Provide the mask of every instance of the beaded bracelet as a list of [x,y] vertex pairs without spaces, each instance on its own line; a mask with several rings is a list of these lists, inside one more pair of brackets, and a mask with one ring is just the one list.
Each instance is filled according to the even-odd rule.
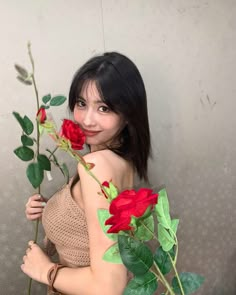
[[62,265],[57,263],[58,264],[55,264],[48,270],[47,277],[49,284],[49,285],[52,289],[53,292],[57,292],[57,291],[53,286],[55,280],[59,269],[66,267],[67,266]]

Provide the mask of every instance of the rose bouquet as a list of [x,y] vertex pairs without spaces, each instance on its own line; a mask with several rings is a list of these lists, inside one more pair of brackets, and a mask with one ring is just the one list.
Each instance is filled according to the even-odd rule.
[[[116,263],[123,263],[126,267],[133,277],[129,282],[124,291],[124,295],[150,295],[155,293],[161,285],[164,290],[162,295],[170,295],[179,294],[186,295],[194,293],[204,282],[204,278],[197,274],[188,272],[178,273],[177,269],[178,247],[177,231],[179,222],[179,219],[171,219],[167,194],[165,189],[160,190],[157,194],[148,188],[141,188],[136,191],[132,189],[119,192],[114,184],[110,181],[100,182],[92,171],[94,163],[86,163],[82,156],[77,150],[81,150],[85,142],[85,137],[79,126],[72,121],[64,119],[60,131],[58,131],[54,123],[47,118],[46,110],[48,107],[48,103],[53,106],[52,100],[58,106],[63,100],[62,98],[53,98],[49,95],[42,98],[44,105],[38,108],[36,117],[37,125],[37,140],[29,137],[32,132],[32,123],[26,115],[23,119],[18,113],[13,113],[22,128],[23,132],[21,139],[23,146],[15,150],[15,154],[24,161],[34,160],[29,166],[33,168],[27,168],[27,175],[30,181],[35,188],[39,186],[43,179],[43,170],[50,170],[50,159],[59,167],[64,174],[68,175],[65,169],[65,164],[60,165],[54,154],[58,148],[65,151],[82,164],[84,168],[99,185],[102,193],[109,203],[109,210],[103,209],[98,209],[98,217],[102,230],[114,243],[104,254],[103,259],[109,262]],[[39,153],[39,140],[40,136],[43,132],[48,134],[56,143],[56,147],[53,152],[49,151],[50,154],[49,158]],[[17,68],[21,76],[20,81],[28,84],[31,79],[36,86],[33,74],[29,75],[21,68]],[[29,150],[28,146],[33,145],[34,141],[37,145],[37,158],[34,152]]]

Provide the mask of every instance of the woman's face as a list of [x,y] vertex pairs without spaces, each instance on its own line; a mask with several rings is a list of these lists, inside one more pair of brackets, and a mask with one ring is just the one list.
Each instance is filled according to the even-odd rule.
[[83,87],[82,91],[77,99],[73,112],[75,121],[76,121],[84,132],[86,137],[86,142],[90,147],[92,152],[105,148],[107,146],[114,140],[124,127],[124,121],[121,116],[111,111],[107,105],[101,99],[95,83],[94,81],[91,81]]

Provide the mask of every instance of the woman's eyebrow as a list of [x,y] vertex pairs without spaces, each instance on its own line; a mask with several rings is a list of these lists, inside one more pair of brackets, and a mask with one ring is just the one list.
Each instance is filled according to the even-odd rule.
[[[104,101],[99,98],[92,103],[96,104],[106,104]],[[78,99],[82,99],[83,101],[87,101],[85,97],[84,99],[84,97],[80,95],[76,98]]]

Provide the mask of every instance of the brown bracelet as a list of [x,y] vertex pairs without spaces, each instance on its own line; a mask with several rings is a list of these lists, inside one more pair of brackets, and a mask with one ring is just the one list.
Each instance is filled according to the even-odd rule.
[[66,266],[59,264],[54,264],[48,271],[47,276],[47,280],[48,278],[49,285],[52,289],[53,293],[54,292],[58,291],[53,287],[54,283],[55,280],[59,269],[66,267]]

